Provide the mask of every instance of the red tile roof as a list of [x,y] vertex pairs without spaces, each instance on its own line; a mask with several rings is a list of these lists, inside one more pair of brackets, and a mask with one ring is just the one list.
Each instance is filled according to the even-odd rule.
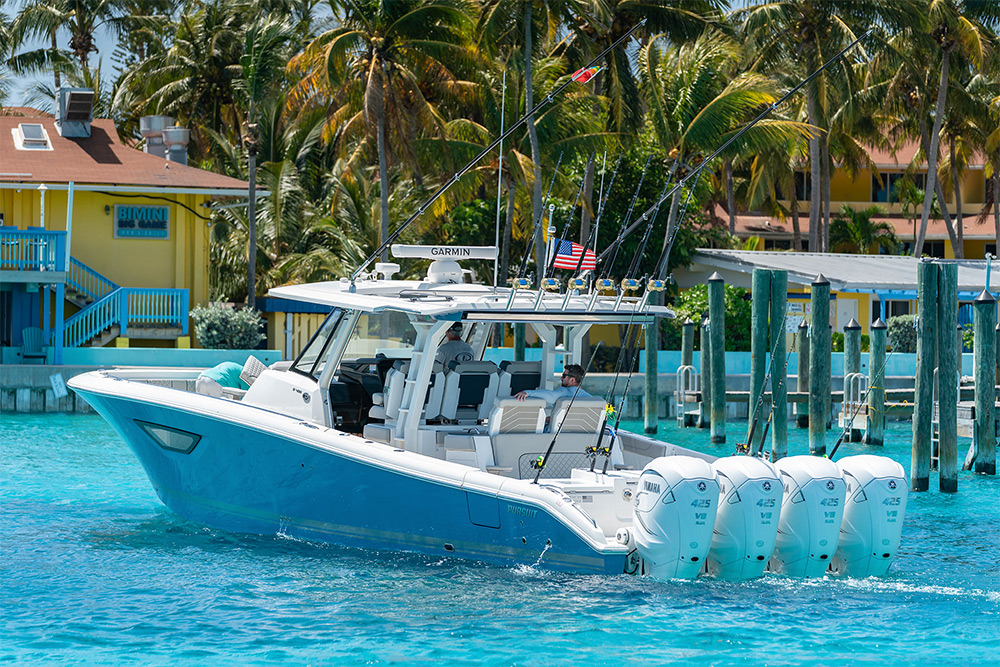
[[[792,235],[792,221],[790,216],[783,221],[778,218],[753,214],[737,214],[736,219],[736,236],[742,238],[757,236],[764,238],[773,238],[790,239]],[[977,224],[979,213],[978,207],[975,211],[966,211],[963,217],[963,235],[966,240],[980,239],[993,240],[995,236],[995,228],[991,217],[981,224]],[[910,220],[901,216],[884,216],[872,219],[879,222],[887,222],[893,226],[896,236],[901,240],[910,240],[914,238],[913,225]],[[928,223],[926,238],[932,240],[949,239],[943,219],[931,219]],[[799,215],[800,232],[804,240],[808,240],[809,228],[809,218],[807,212]],[[728,215],[722,207],[717,204],[715,214],[728,224]],[[915,223],[919,226],[919,217]]]
[[16,150],[12,132],[25,118],[12,116],[0,116],[0,182],[63,183],[97,184],[115,186],[147,186],[161,188],[223,189],[247,191],[248,184],[240,180],[170,161],[123,145],[119,139],[113,121],[106,119],[94,119],[90,138],[73,139],[60,137],[53,119],[32,118],[30,122],[43,124],[53,150]]

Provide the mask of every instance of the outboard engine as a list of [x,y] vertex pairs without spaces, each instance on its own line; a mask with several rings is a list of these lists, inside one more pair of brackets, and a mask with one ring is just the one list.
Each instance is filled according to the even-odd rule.
[[641,559],[639,573],[662,578],[695,578],[701,569],[711,543],[719,500],[719,485],[712,467],[702,459],[684,456],[657,457],[645,467],[638,480],[638,488],[633,509],[633,521],[636,547]]
[[749,456],[734,456],[716,460],[712,465],[718,476],[720,491],[719,507],[706,569],[707,574],[720,578],[742,580],[761,576],[774,548],[782,500],[782,488],[777,472],[772,464],[760,458]]
[[775,464],[780,473],[784,493],[776,544],[769,566],[772,571],[794,577],[819,577],[825,574],[838,547],[845,503],[846,485],[839,467],[830,459],[806,455],[782,458]]
[[834,573],[857,577],[877,576],[885,574],[899,547],[907,499],[908,486],[903,466],[885,456],[859,455],[842,459],[837,463],[844,475],[847,496],[838,548],[834,556],[831,569]]

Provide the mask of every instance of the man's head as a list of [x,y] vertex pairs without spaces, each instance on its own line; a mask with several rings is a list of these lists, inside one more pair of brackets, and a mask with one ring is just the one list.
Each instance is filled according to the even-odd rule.
[[461,322],[455,322],[447,331],[446,335],[449,340],[457,340],[461,339],[463,331],[463,326]]
[[581,384],[585,374],[585,370],[581,365],[575,364],[569,364],[564,366],[561,381],[562,386],[567,387],[575,387]]

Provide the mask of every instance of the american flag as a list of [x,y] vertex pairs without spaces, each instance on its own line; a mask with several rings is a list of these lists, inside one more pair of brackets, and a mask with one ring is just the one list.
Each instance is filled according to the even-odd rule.
[[584,252],[584,246],[567,240],[555,239],[556,254],[554,260],[554,267],[565,269],[575,270],[580,262],[581,252],[583,255],[583,261],[580,270],[596,270],[596,256],[594,252],[588,249]]

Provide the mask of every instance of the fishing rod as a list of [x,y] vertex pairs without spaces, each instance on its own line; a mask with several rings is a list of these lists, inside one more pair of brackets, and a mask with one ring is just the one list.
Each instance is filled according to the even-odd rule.
[[[567,420],[569,411],[572,407],[582,387],[582,379],[577,385],[569,403],[566,409],[566,415],[560,423],[545,453],[540,459],[537,459],[531,463],[536,469],[536,474],[533,480],[532,484],[538,484],[542,472],[545,467],[552,452],[563,427]],[[593,352],[584,373],[585,377],[592,366],[593,362],[596,357],[596,352],[604,341],[600,341]]]
[[[638,330],[635,336],[632,358],[624,391],[617,412],[612,406],[611,410],[615,418],[615,424],[610,430],[611,441],[606,449],[600,450],[608,417],[608,412],[605,413],[605,419],[601,427],[595,453],[595,460],[598,453],[603,454],[605,458],[602,474],[606,474],[618,428],[621,420],[632,377],[632,370],[638,361]],[[663,281],[655,279],[648,280],[644,306],[637,304],[633,314],[638,311],[640,307],[644,307],[647,314],[651,304],[651,291],[663,291]],[[677,219],[677,225],[681,223],[686,215],[694,191],[692,187],[685,200],[684,205]],[[657,208],[649,222],[648,229],[652,228],[655,223]],[[613,384],[612,392],[617,385],[617,375]],[[631,326],[632,316],[628,325]],[[656,326],[655,319],[653,325]]]
[[[642,187],[652,156],[648,156],[637,186],[626,214],[623,218],[617,237],[620,241],[622,237],[622,233],[630,221]],[[608,277],[614,265],[619,251],[621,247],[621,243],[619,242],[614,244],[615,251],[610,262],[601,273],[601,277]]]
[[[777,352],[777,348],[780,341],[780,337],[776,336],[771,352],[771,357],[772,363],[768,364],[767,371],[761,385],[761,391],[750,418],[747,438],[745,444],[737,443],[737,453],[749,453],[752,449],[753,438],[756,430],[759,415],[758,412],[762,409],[764,401],[764,396],[767,384],[771,377],[773,366],[773,358]],[[787,309],[782,318],[780,327],[784,327],[787,314]],[[786,368],[791,351],[791,347],[786,358]],[[773,413],[773,397],[772,395],[771,409]]]
[[[650,212],[669,198],[693,177],[701,173],[710,163],[761,121],[771,114],[780,106],[812,81],[862,41],[874,32],[875,28],[870,28],[800,82],[778,100],[770,104],[755,118],[727,140],[706,159],[665,194],[660,197],[646,212]],[[620,236],[619,241],[624,237]]]
[[405,229],[424,213],[424,211],[456,183],[468,171],[544,106],[548,104],[572,83],[576,81],[588,70],[601,61],[640,28],[646,24],[646,19],[644,18],[573,75],[570,79],[557,86],[537,104],[528,111],[463,167],[453,174],[451,178],[442,185],[408,218],[391,233],[387,237],[371,255],[366,258],[350,276],[351,291],[354,291],[355,281],[365,268],[398,238]]
[[[521,266],[517,275],[517,282],[521,282],[527,269],[527,265],[533,249],[534,244],[534,240],[537,236],[540,224],[543,217],[545,209],[549,202],[552,188],[556,179],[563,154],[561,151],[559,157],[547,190],[545,200],[533,227],[533,232],[529,243],[522,260]],[[507,306],[508,310],[513,302],[516,291],[516,288],[511,290]]]
[[[604,175],[602,172],[602,177],[601,194],[599,199],[600,203],[594,223],[591,227],[587,240],[584,244],[578,261],[573,273],[579,278],[586,254],[589,249],[592,242],[596,244],[597,233],[601,219],[609,198],[610,193],[613,187],[624,154],[622,152],[616,162],[608,187],[607,193],[605,195],[603,184]],[[572,290],[571,290],[568,285],[562,307],[564,310],[568,305]]]
[[[856,406],[854,411],[849,420],[846,422],[845,427],[837,441],[826,458],[832,459],[843,442],[855,419],[859,413],[862,406],[867,404],[868,397],[876,385],[871,384],[860,402]],[[884,384],[884,371],[888,362],[895,350],[890,350],[878,372],[875,377],[881,376]]]
[[[640,243],[638,250],[628,268],[626,273],[626,277],[636,272],[643,256],[653,228],[660,209],[657,207],[652,214]],[[675,160],[664,184],[663,193],[668,189],[679,164],[679,160]],[[639,222],[645,220],[645,214],[641,217]],[[653,273],[654,277],[659,273]]]
[[[563,226],[562,235],[557,239],[553,241],[561,241],[565,239],[570,225],[573,219],[574,213],[581,197],[586,183],[586,175],[584,175],[572,206],[569,211],[566,221]],[[555,260],[558,249],[555,249],[550,260],[548,261],[544,277],[548,278],[554,274],[555,268]],[[550,230],[554,233],[554,227]],[[593,159],[593,152],[590,159]]]

